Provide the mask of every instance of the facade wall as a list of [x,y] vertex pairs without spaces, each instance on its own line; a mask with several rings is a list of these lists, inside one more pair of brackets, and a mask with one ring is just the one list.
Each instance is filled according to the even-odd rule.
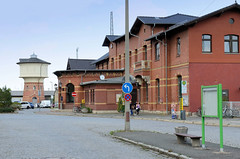
[[238,64],[213,63],[191,63],[189,71],[192,76],[189,78],[191,82],[190,85],[190,89],[189,91],[191,92],[190,97],[191,108],[190,111],[192,112],[196,112],[197,110],[201,105],[201,86],[203,85],[207,86],[208,85],[213,85],[222,84],[222,89],[225,90],[229,90],[229,101],[239,101],[240,99],[240,87],[239,83],[240,73],[240,63]]
[[[231,11],[227,11],[220,15],[214,16],[194,24],[186,28],[171,33],[167,32],[166,39],[153,39],[150,41],[144,41],[148,38],[154,34],[165,29],[164,27],[160,26],[141,25],[138,34],[130,37],[129,54],[130,74],[135,77],[138,82],[137,88],[137,101],[141,103],[141,106],[145,111],[162,112],[170,111],[172,103],[176,105],[179,111],[179,79],[187,82],[187,86],[186,93],[181,95],[187,100],[184,110],[188,112],[196,112],[201,104],[201,85],[210,85],[222,83],[224,89],[228,89],[230,100],[239,100],[240,95],[239,88],[237,81],[239,78],[240,53],[236,53],[232,54],[228,53],[224,53],[224,36],[230,34],[240,36],[239,27],[240,29],[240,16],[239,12]],[[121,94],[121,87],[118,85],[92,85],[81,87],[79,85],[82,74],[65,74],[58,79],[63,83],[63,89],[69,82],[76,86],[76,91],[80,96],[75,99],[75,103],[79,105],[81,100],[86,97],[86,90],[89,102],[86,102],[86,105],[95,110],[116,110],[117,105],[114,101],[116,94]],[[125,67],[125,43],[124,38],[110,43],[109,48],[109,58],[108,65],[105,61],[99,64],[98,69],[121,69]],[[212,37],[212,53],[202,53],[202,34],[210,34]],[[96,80],[99,79],[100,73],[86,73],[83,78],[83,82]],[[155,59],[155,50],[156,44],[160,44],[160,59]],[[110,78],[118,76],[122,76],[125,74],[108,74],[106,72],[105,77]],[[178,54],[178,39],[180,39],[180,54]],[[230,25],[229,21],[230,17],[234,19],[234,23]],[[94,101],[93,103],[92,95],[92,90],[94,90]],[[63,95],[63,103],[68,107]],[[62,94],[66,93],[62,89]]]
[[[44,87],[42,82],[36,83],[38,82],[24,82],[23,100],[24,101],[32,102],[33,100],[33,98],[37,98],[37,103],[40,103],[42,99],[43,100],[45,99],[44,94]],[[37,90],[40,90],[41,94],[40,92],[40,97],[39,95],[39,91]]]
[[[122,93],[121,86],[120,84],[112,84],[104,85],[98,84],[100,85],[94,85],[84,86],[85,93],[85,95],[87,91],[88,99],[86,102],[86,105],[95,111],[107,111],[112,110],[116,111],[117,109],[117,94],[121,94]],[[92,94],[92,90],[94,90],[94,95]],[[93,98],[95,99],[92,99]]]
[[[238,82],[240,71],[239,69],[240,55],[239,53],[230,54],[228,53],[224,53],[224,35],[233,34],[240,36],[239,27],[240,29],[240,16],[239,12],[227,11],[218,16],[213,17],[199,23],[193,27],[189,29],[190,53],[190,66],[189,70],[190,88],[190,98],[191,107],[190,111],[194,112],[200,107],[201,103],[201,98],[200,94],[201,90],[201,85],[211,85],[222,84],[223,89],[229,89],[229,101],[240,101],[239,95],[240,95]],[[212,35],[212,53],[202,53],[202,34],[208,34]],[[230,25],[229,20],[230,18],[234,18],[234,23]],[[238,47],[239,49],[239,42]]]
[[[74,90],[77,94],[78,95],[74,98],[75,104],[74,102],[75,106],[80,106],[81,102],[82,104],[82,99],[85,99],[85,90],[90,89],[87,86],[85,87],[80,86],[81,82],[86,82],[91,81],[100,80],[100,75],[104,75],[106,79],[107,78],[111,78],[123,76],[121,72],[72,72],[74,73],[68,72],[70,73],[65,73],[61,75],[58,79],[59,79],[59,83],[61,83],[61,88],[59,88],[58,93],[59,91],[58,97],[59,95],[59,108],[62,103],[62,108],[65,109],[72,109],[73,107],[73,102],[68,102],[67,99],[68,94],[71,94],[68,89],[68,84],[72,84],[74,86]],[[62,97],[62,102],[61,100]]]

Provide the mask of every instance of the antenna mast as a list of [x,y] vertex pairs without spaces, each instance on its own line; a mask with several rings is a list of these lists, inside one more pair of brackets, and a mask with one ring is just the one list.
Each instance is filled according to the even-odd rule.
[[76,59],[78,59],[78,50],[79,48],[77,46],[76,51]]
[[110,15],[110,35],[114,35],[113,21],[113,12],[111,10]]

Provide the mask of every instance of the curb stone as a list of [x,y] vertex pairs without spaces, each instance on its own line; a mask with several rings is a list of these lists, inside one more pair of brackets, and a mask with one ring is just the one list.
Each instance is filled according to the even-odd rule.
[[150,149],[154,151],[156,151],[162,154],[169,155],[167,156],[175,157],[179,159],[194,159],[189,157],[188,157],[184,155],[173,152],[170,152],[167,150],[157,147],[145,144],[141,142],[137,142],[132,140],[117,136],[113,135],[112,136],[112,137],[117,139],[120,140],[133,144],[144,147]]

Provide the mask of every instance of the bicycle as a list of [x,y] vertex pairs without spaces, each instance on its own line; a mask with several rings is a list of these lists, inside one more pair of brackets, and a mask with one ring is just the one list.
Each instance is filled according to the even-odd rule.
[[73,112],[76,113],[80,113],[81,111],[81,107],[75,106],[73,108]]
[[200,108],[198,108],[197,112],[197,116],[200,117],[202,116],[201,110],[201,106]]

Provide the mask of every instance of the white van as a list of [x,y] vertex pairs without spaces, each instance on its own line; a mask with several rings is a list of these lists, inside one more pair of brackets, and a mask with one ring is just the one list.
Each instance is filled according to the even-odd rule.
[[51,106],[51,101],[49,100],[42,100],[40,104],[40,107],[45,108],[50,108]]

